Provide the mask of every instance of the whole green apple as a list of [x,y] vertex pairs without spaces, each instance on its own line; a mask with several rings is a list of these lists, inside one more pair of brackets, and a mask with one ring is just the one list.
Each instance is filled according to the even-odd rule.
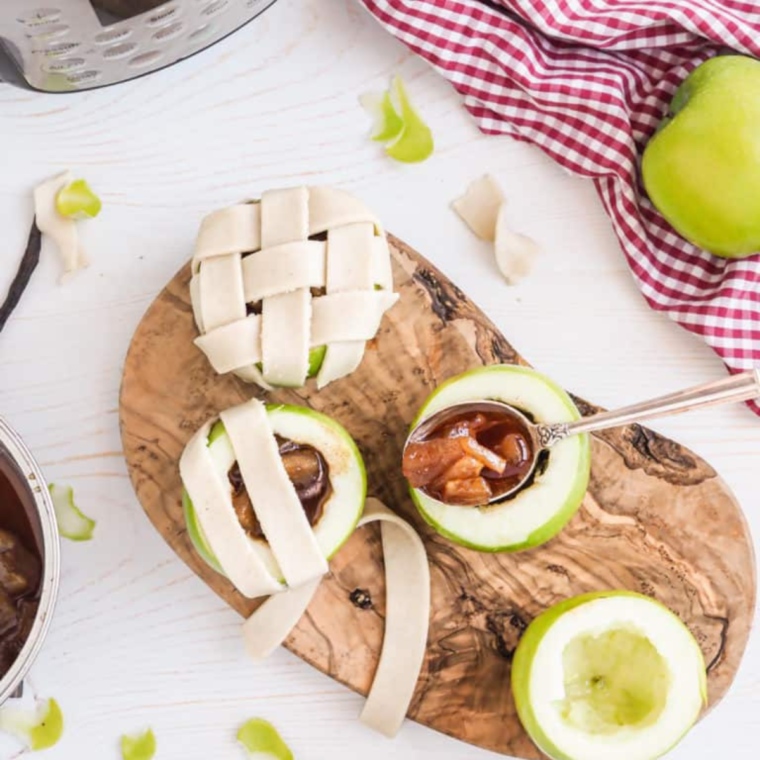
[[644,184],[651,201],[668,221],[684,238],[721,257],[740,258],[760,251],[760,61],[748,57],[731,55],[712,58],[695,69],[684,81],[675,93],[669,113],[644,150],[642,169]]

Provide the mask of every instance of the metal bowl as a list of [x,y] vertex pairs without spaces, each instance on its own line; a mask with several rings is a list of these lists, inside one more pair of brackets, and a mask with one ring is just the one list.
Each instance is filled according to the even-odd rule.
[[23,680],[41,650],[49,628],[58,592],[60,577],[60,541],[54,509],[44,477],[34,458],[19,436],[4,420],[0,417],[0,455],[8,458],[27,488],[34,505],[42,540],[43,570],[39,605],[32,629],[21,651],[10,669],[0,681],[0,705],[11,696],[19,696],[22,690]]

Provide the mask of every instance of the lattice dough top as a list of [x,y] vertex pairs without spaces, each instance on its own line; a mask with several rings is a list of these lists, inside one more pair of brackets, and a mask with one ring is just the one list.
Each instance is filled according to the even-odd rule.
[[378,220],[361,202],[345,192],[325,187],[300,188],[266,191],[260,201],[240,204],[211,213],[203,220],[196,243],[190,289],[195,321],[201,334],[195,341],[218,373],[233,372],[244,380],[268,388],[272,386],[301,387],[313,369],[318,364],[317,383],[319,388],[356,370],[363,357],[366,342],[376,336],[383,314],[398,300],[393,288],[390,255],[385,234]]

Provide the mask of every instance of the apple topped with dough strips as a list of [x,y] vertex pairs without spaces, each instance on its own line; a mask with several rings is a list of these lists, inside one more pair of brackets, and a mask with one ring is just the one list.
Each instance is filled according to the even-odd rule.
[[327,562],[353,532],[365,507],[366,477],[362,456],[348,432],[338,422],[309,408],[284,405],[266,405],[254,399],[222,412],[219,420],[206,422],[189,442],[180,459],[180,472],[184,488],[183,503],[188,534],[198,554],[213,568],[227,577],[242,594],[251,598],[276,593],[312,580],[327,572]]
[[362,361],[366,343],[375,337],[384,314],[399,298],[393,291],[390,255],[386,236],[379,221],[361,202],[343,191],[325,187],[300,188],[266,191],[258,202],[243,203],[211,213],[203,220],[196,242],[190,291],[194,316],[200,335],[194,342],[218,373],[232,372],[245,381],[264,387],[302,387],[311,376],[319,388],[354,371]]

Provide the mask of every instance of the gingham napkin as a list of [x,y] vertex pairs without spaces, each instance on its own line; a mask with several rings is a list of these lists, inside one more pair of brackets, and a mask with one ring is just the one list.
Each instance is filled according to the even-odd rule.
[[385,27],[449,79],[484,132],[509,135],[535,144],[567,170],[593,180],[619,240],[634,277],[649,305],[703,338],[734,372],[760,365],[760,255],[733,261],[716,258],[680,238],[647,200],[640,182],[639,161],[644,145],[658,125],[679,83],[699,63],[728,49],[760,56],[760,3],[735,0],[500,0],[488,3],[477,0],[361,0]]

